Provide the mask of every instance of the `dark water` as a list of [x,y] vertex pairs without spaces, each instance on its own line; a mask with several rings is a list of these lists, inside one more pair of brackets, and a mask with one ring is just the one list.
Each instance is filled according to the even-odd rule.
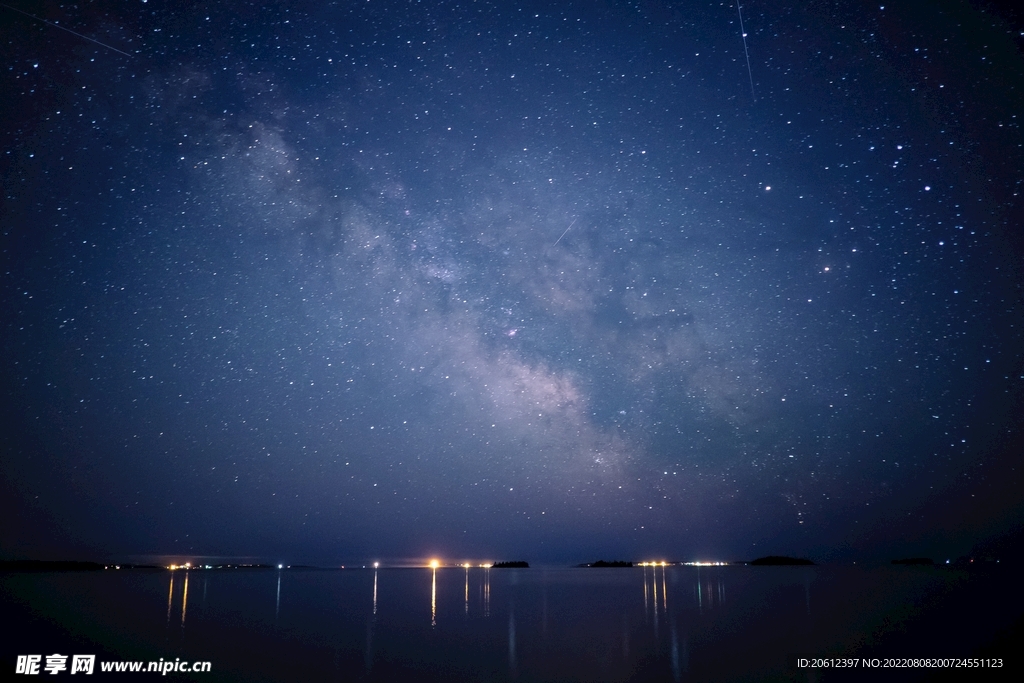
[[[1004,649],[1023,610],[1022,591],[1013,570],[967,571],[918,567],[847,568],[843,567],[661,567],[624,569],[462,569],[139,571],[0,574],[0,616],[15,632],[3,639],[3,667],[13,673],[16,654],[96,654],[98,660],[208,660],[213,670],[205,674],[168,673],[169,679],[261,681],[593,681],[930,680],[937,672],[924,670],[838,672],[797,669],[793,655],[836,657],[962,657]],[[1006,671],[962,671],[947,680],[1002,680]],[[1012,652],[996,652],[1010,665],[1014,664]]]

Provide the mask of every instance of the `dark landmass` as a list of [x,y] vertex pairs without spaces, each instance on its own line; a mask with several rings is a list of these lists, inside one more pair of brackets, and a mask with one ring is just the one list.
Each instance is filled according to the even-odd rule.
[[957,569],[971,569],[996,568],[1002,561],[998,558],[990,556],[977,557],[973,556],[958,557],[951,565]]
[[748,564],[754,566],[777,566],[800,565],[815,565],[811,560],[800,558],[795,558],[784,556],[767,556],[750,561]]
[[15,560],[11,561],[0,561],[0,571],[32,572],[55,571],[90,571],[103,570],[105,565],[92,562],[74,561],[51,561],[29,560]]
[[[119,563],[100,563],[85,561],[53,561],[31,560],[8,560],[0,562],[0,571],[15,572],[77,571],[118,570],[168,570],[166,566],[147,564]],[[230,569],[277,569],[276,565],[262,564],[233,564],[205,565],[198,564],[190,567],[179,565],[172,568],[180,570]],[[293,565],[288,568],[312,569],[316,567],[299,565]]]
[[599,560],[595,562],[576,565],[579,567],[591,567],[595,568],[618,567],[632,567],[634,563],[627,561],[609,561]]
[[492,568],[529,568],[528,562],[524,561],[505,561],[503,562],[497,562],[492,564]]
[[934,561],[930,558],[925,558],[920,557],[916,558],[893,559],[890,564],[897,565],[935,565]]
[[1005,534],[990,538],[974,545],[969,557],[985,559],[997,559],[1002,563],[1014,563],[1019,564],[1024,561],[1024,524],[1019,523],[1014,526],[1013,530]]

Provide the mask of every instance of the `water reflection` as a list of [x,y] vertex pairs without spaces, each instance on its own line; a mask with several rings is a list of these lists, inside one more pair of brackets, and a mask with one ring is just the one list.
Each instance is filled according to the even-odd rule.
[[277,579],[276,599],[275,612],[275,619],[279,618],[280,606],[281,582],[281,571],[279,568]]
[[[795,670],[784,669],[780,652],[825,652],[830,643],[847,642],[907,604],[964,584],[960,575],[888,570],[722,568],[670,567],[613,570],[573,569],[496,570],[464,566],[460,597],[456,571],[430,571],[430,625],[426,622],[423,568],[385,570],[385,595],[380,595],[380,571],[306,571],[289,573],[289,610],[276,629],[264,599],[273,570],[203,573],[198,606],[192,572],[12,577],[0,576],[0,587],[21,601],[19,591],[37,600],[54,584],[61,588],[52,605],[40,601],[39,614],[59,620],[68,603],[99,624],[104,617],[92,615],[117,600],[124,624],[144,646],[172,657],[198,659],[197,650],[217,652],[235,680],[407,680],[447,683],[455,669],[464,680],[579,681],[795,680]],[[956,617],[973,618],[971,629],[985,626],[966,592],[951,609]],[[923,623],[929,635],[953,640],[948,631],[953,620],[930,619]],[[21,615],[19,604],[0,593],[0,613]],[[283,580],[283,571],[274,576],[275,603],[279,610]],[[181,638],[170,638],[169,622],[177,613]],[[165,600],[165,629],[161,629],[155,610]],[[809,616],[811,583],[815,587],[813,619]],[[261,647],[244,649],[239,644],[258,640]],[[286,667],[302,658],[301,673]],[[972,591],[983,585],[976,581],[966,584]],[[456,618],[461,597],[464,617]],[[99,645],[116,650],[117,641]],[[215,589],[202,599],[210,582]]]
[[666,569],[665,565],[661,565],[661,577],[658,576],[658,565],[652,565],[649,580],[647,566],[643,566],[644,594],[644,605],[645,615],[652,619],[655,638],[658,637],[662,615],[667,614],[667,588]]
[[[489,617],[491,613],[491,568],[482,566],[478,568],[465,564],[459,565],[463,570],[461,599],[464,618],[470,619],[476,616]],[[430,578],[430,621],[432,628],[437,626],[438,614],[442,609],[441,601],[445,600],[444,595],[448,595],[450,600],[457,600],[459,594],[456,590],[445,594],[445,586],[450,585],[454,588],[454,582],[445,583],[445,575],[441,566],[428,565],[431,571]],[[373,596],[373,614],[377,613],[377,575],[375,570]],[[506,574],[514,584],[516,579],[513,573]],[[473,595],[477,596],[474,600]]]
[[[657,640],[659,633],[659,609],[657,591],[657,583],[656,579],[652,581],[653,593],[653,601],[654,605],[653,614],[653,620],[654,636]],[[654,571],[656,574],[656,569]]]
[[172,607],[173,596],[174,586],[174,572],[170,572],[170,581],[168,595],[167,609],[166,622],[167,626],[169,626]]
[[725,584],[720,574],[713,578],[702,578],[701,574],[701,570],[698,566],[695,590],[696,603],[701,613],[706,605],[710,610],[717,605],[720,606],[725,602]]
[[431,603],[431,626],[436,628],[436,594],[437,582],[436,580],[437,568],[433,566],[432,571]]
[[648,600],[649,602],[648,590],[647,573],[647,569],[645,565],[643,568],[643,574],[644,582],[643,580],[644,594],[644,607],[645,615],[649,614],[649,607]]
[[[634,670],[640,660],[659,659],[662,680],[681,681],[700,668],[700,656],[691,665],[688,638],[742,608],[742,603],[725,612],[727,581],[741,579],[732,596],[746,595],[746,574],[724,568],[667,566],[659,564],[631,570],[596,572],[549,570],[491,572],[490,568],[463,566],[462,596],[457,589],[458,574],[439,572],[440,566],[430,566],[430,627],[426,626],[423,612],[401,607],[414,604],[406,596],[422,603],[423,578],[418,571],[395,570],[386,598],[401,601],[381,611],[380,571],[373,566],[372,587],[363,572],[359,592],[370,601],[357,601],[348,653],[355,655],[349,664],[366,675],[383,676],[383,661],[375,658],[377,646],[384,652],[394,645],[395,624],[413,619],[424,632],[435,631],[438,644],[466,629],[475,636],[490,633],[491,662],[506,660],[508,678],[529,679],[535,668],[551,657],[560,657],[568,642],[563,626],[570,624],[588,634],[587,642],[604,641],[603,647],[583,646],[602,663],[595,670],[617,680],[621,672]],[[196,591],[189,571],[175,571],[168,576],[166,618],[168,628],[173,615],[178,613],[183,645],[190,590]],[[302,612],[311,585],[336,581],[329,573],[320,577],[311,573],[290,577],[292,614]],[[810,576],[794,577],[792,597],[799,617],[810,613]],[[192,615],[189,627],[197,636],[204,630],[208,611],[205,598],[208,579],[204,572],[201,611]],[[283,571],[277,570],[275,580],[275,621],[280,622]],[[575,589],[587,598],[567,612],[571,594]],[[454,615],[461,596],[464,619],[444,621],[443,615]],[[497,581],[495,613],[491,614],[492,580]],[[267,574],[252,574],[254,580],[265,586]],[[673,583],[673,602],[668,601],[668,584]],[[345,582],[355,575],[346,572],[337,576]],[[636,589],[636,578],[642,579],[642,597]],[[212,605],[220,599],[216,590],[211,596]],[[421,576],[412,583],[402,577]],[[701,613],[707,620],[693,621]],[[561,588],[573,587],[568,595]],[[472,595],[478,596],[471,610]],[[381,613],[388,616],[378,624]]]
[[181,628],[184,629],[186,614],[188,594],[189,572],[186,570],[184,582],[182,603],[181,618]]
[[364,658],[364,669],[368,675],[372,669],[373,659],[373,643],[374,631],[376,626],[377,616],[378,580],[378,571],[379,563],[374,563],[373,585],[372,592],[372,615],[367,619],[366,630],[366,640]]
[[[176,572],[171,571],[169,578],[167,600],[167,606],[165,624],[165,632],[169,638],[169,630],[171,617],[174,610],[173,606],[175,591],[175,576]],[[189,573],[186,569],[183,581],[181,607],[179,624],[183,637],[187,612],[189,580]]]
[[[720,608],[725,605],[727,572],[717,569],[709,570],[696,567],[692,569],[651,563],[642,567],[643,593],[643,609],[647,628],[646,635],[640,638],[641,648],[656,644],[657,649],[665,653],[666,661],[665,677],[671,674],[672,681],[680,681],[686,676],[690,666],[690,657],[688,636],[685,628],[680,629],[680,614],[694,609],[698,615],[710,610]],[[679,604],[679,595],[686,595],[686,591],[679,592],[679,583],[692,585],[693,601],[687,604]],[[630,656],[630,645],[628,627],[624,626],[622,658],[626,662]],[[669,602],[669,583],[673,584],[673,603]],[[668,580],[671,572],[672,582]],[[632,635],[637,638],[635,630]]]
[[659,566],[655,565],[651,567],[651,575],[648,579],[648,566],[643,566],[644,590],[644,602],[645,614],[650,614],[650,606],[653,606],[656,619],[658,611],[667,612],[668,607],[667,598],[667,567],[664,565],[660,565],[661,573],[660,579],[658,573]]
[[484,617],[489,617],[490,615],[490,568],[484,568],[484,575],[482,591],[483,595]]
[[662,569],[662,590],[663,610],[667,611],[667,591],[666,572],[666,568],[663,564]]

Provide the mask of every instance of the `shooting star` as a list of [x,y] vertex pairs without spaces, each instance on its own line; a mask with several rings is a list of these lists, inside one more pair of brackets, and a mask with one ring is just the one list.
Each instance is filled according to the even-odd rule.
[[746,37],[747,37],[744,27],[743,22],[742,12],[739,0],[736,2],[741,30],[741,36],[743,41],[747,70],[751,88],[752,98],[756,103],[756,96],[754,90],[754,83],[752,77],[752,72],[750,63]]
[[553,246],[557,246],[559,242],[571,228],[573,226],[577,219],[575,217],[573,220],[563,233],[560,236],[553,245]]
[[131,58],[132,55],[106,44],[55,23],[18,9],[4,3],[0,3],[0,5],[14,11],[51,26],[68,32],[74,35]]

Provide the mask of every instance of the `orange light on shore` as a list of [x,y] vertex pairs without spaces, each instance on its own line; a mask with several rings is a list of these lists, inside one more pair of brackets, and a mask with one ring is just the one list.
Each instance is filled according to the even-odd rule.
[[440,566],[440,562],[436,559],[432,559],[429,563],[430,568],[435,569],[436,569]]

